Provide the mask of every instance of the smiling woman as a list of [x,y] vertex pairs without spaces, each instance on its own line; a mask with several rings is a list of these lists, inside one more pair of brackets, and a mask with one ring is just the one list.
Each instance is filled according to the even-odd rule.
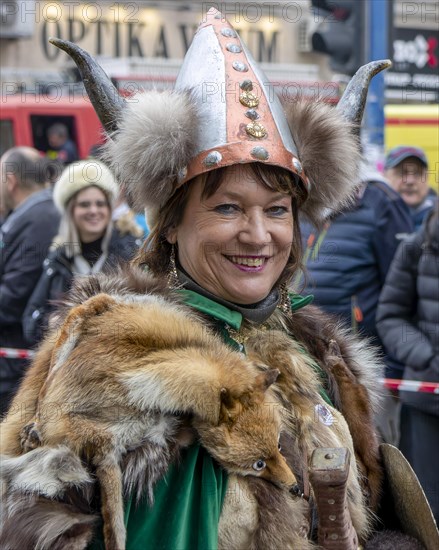
[[[199,26],[172,93],[148,92],[124,101],[95,60],[74,44],[52,40],[76,60],[93,103],[109,135],[105,148],[109,164],[120,176],[133,200],[146,210],[151,233],[128,270],[111,277],[92,275],[77,282],[58,318],[62,330],[53,330],[45,340],[1,428],[0,447],[7,456],[3,484],[6,503],[0,544],[14,548],[81,548],[191,550],[310,550],[316,546],[335,549],[379,548],[375,540],[367,547],[380,506],[383,468],[372,414],[380,402],[377,387],[382,365],[368,343],[340,328],[339,323],[310,305],[313,296],[299,296],[289,285],[301,262],[299,212],[320,224],[328,210],[340,210],[355,194],[359,153],[354,134],[360,124],[370,78],[389,64],[376,61],[358,70],[336,110],[321,103],[282,105],[234,29],[213,7]],[[55,496],[35,489],[30,506],[21,506],[24,473],[38,487],[53,486],[48,480],[57,479]],[[43,412],[46,401],[68,405],[68,413],[51,423]],[[429,544],[436,539],[427,515],[419,532]],[[283,484],[276,478],[273,461],[281,451],[284,470]],[[398,526],[392,501],[384,506],[392,526]],[[19,526],[37,523],[39,527],[23,535]],[[97,218],[84,214],[88,233]],[[30,417],[16,418],[23,401]],[[214,424],[202,427],[206,410]],[[410,528],[407,512],[402,527]]]
[[[264,299],[273,288],[286,280],[286,266],[294,270],[300,260],[300,239],[292,238],[298,230],[298,205],[302,202],[304,193],[287,171],[280,169],[271,169],[255,164],[230,166],[197,178],[190,187],[189,194],[182,190],[174,199],[185,201],[179,219],[163,216],[158,231],[166,233],[166,243],[152,237],[153,248],[146,246],[145,262],[149,265],[149,257],[163,254],[167,270],[170,256],[169,244],[175,245],[178,266],[208,292],[238,304],[252,304]],[[162,266],[157,266],[158,273]]]
[[111,220],[111,209],[109,201],[104,192],[97,187],[92,186],[79,192],[75,199],[72,212],[72,216],[73,222],[77,229],[81,243],[89,243],[103,236],[107,227]]
[[96,273],[115,266],[121,261],[131,259],[137,247],[135,236],[130,234],[122,235],[112,222],[111,217],[113,205],[118,195],[118,186],[113,175],[106,165],[95,160],[75,162],[66,168],[55,185],[53,194],[55,203],[62,215],[59,229],[48,256],[44,261],[43,273],[27,305],[23,318],[23,326],[26,339],[31,344],[38,343],[47,327],[47,323],[56,303],[65,297],[72,284],[74,276]]

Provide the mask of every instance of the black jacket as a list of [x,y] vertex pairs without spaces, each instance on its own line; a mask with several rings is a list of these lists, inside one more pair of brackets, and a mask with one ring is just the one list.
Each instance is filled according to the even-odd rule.
[[[43,263],[43,272],[27,305],[23,315],[23,330],[28,345],[36,345],[42,338],[45,331],[50,313],[54,311],[58,302],[64,298],[71,286],[74,277],[73,268],[73,261],[66,256],[64,246],[51,251]],[[103,271],[113,268],[120,263],[131,259],[138,248],[139,242],[132,234],[121,235],[115,227],[109,243],[107,259],[103,267]]]
[[[0,347],[21,348],[27,348],[22,329],[22,316],[27,303],[40,277],[42,270],[42,262],[48,252],[49,246],[58,230],[59,222],[59,215],[53,202],[51,193],[48,189],[34,193],[13,211],[4,222],[0,231]],[[27,363],[24,359],[12,359],[0,356],[0,393],[6,402],[5,394],[13,391],[22,375]]]
[[[431,382],[439,382],[439,213],[437,208],[427,216],[425,223],[419,232],[411,236],[400,245],[393,261],[381,296],[377,314],[377,326],[384,344],[405,366],[404,379]],[[418,392],[409,392],[403,391],[400,398],[407,404],[439,416],[439,396]]]
[[[347,324],[380,345],[375,324],[375,317],[380,293],[383,287],[393,257],[399,245],[401,236],[412,233],[413,228],[407,207],[398,194],[385,183],[380,181],[369,181],[354,207],[332,218],[325,237],[323,233],[317,234],[309,224],[302,223],[301,227],[305,248],[307,245],[307,275],[305,293],[314,294],[314,303],[329,312],[337,315]],[[387,373],[398,372],[398,376],[402,375],[403,367],[392,357],[386,356]],[[315,237],[312,245],[310,235]]]

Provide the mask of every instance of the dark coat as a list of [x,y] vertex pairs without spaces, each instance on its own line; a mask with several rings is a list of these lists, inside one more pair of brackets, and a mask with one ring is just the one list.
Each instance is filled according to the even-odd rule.
[[[369,181],[355,207],[332,218],[326,234],[316,255],[314,251],[319,235],[309,224],[302,224],[302,232],[305,245],[313,232],[315,237],[306,266],[307,270],[306,291],[315,296],[314,302],[328,312],[336,314],[347,324],[380,344],[375,325],[375,317],[379,296],[392,260],[402,236],[406,236],[414,230],[407,207],[398,194],[382,181]],[[391,369],[398,369],[401,374],[403,366],[387,356],[388,375]]]
[[409,208],[411,217],[414,224],[415,231],[419,230],[422,225],[424,220],[431,210],[433,209],[434,205],[438,198],[436,191],[430,188],[426,197],[422,203],[418,206]]
[[[377,314],[377,326],[382,339],[387,349],[405,365],[404,379],[439,383],[439,214],[437,210],[431,211],[420,231],[410,237],[400,245],[393,261],[381,296]],[[407,404],[427,412],[439,416],[439,395],[414,392],[401,392],[401,399]]]
[[[23,348],[27,347],[23,334],[21,321],[24,310],[31,294],[41,275],[43,258],[47,255],[50,244],[58,229],[59,221],[59,215],[53,202],[50,190],[42,190],[33,194],[13,211],[3,224],[0,231],[0,347]],[[5,406],[7,399],[6,395],[13,391],[17,385],[27,365],[27,361],[22,359],[13,359],[0,356],[0,394]]]
[[[28,345],[35,345],[42,339],[50,315],[56,307],[58,302],[65,297],[71,286],[74,277],[73,268],[73,260],[66,256],[64,246],[51,251],[43,263],[43,272],[27,305],[22,318],[24,334]],[[103,271],[116,267],[120,263],[132,259],[139,243],[137,239],[131,234],[126,234],[122,236],[118,230],[114,227],[109,244],[107,259],[103,267]]]

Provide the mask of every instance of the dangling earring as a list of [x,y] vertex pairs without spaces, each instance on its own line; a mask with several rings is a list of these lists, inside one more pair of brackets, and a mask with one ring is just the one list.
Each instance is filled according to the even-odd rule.
[[280,285],[279,290],[279,301],[277,306],[284,314],[289,316],[292,313],[291,302],[289,295],[288,288],[286,283],[284,283]]
[[168,271],[167,275],[168,283],[169,288],[176,288],[180,286],[180,282],[179,281],[176,267],[175,254],[175,246],[176,245],[172,244],[169,263]]

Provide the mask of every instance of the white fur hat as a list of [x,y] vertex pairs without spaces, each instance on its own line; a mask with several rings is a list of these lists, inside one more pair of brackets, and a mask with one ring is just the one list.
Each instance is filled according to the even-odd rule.
[[91,186],[96,186],[104,192],[112,205],[118,195],[119,189],[115,177],[106,165],[94,159],[90,159],[73,163],[67,166],[54,186],[53,197],[55,204],[60,211],[64,212],[70,199],[80,191]]

